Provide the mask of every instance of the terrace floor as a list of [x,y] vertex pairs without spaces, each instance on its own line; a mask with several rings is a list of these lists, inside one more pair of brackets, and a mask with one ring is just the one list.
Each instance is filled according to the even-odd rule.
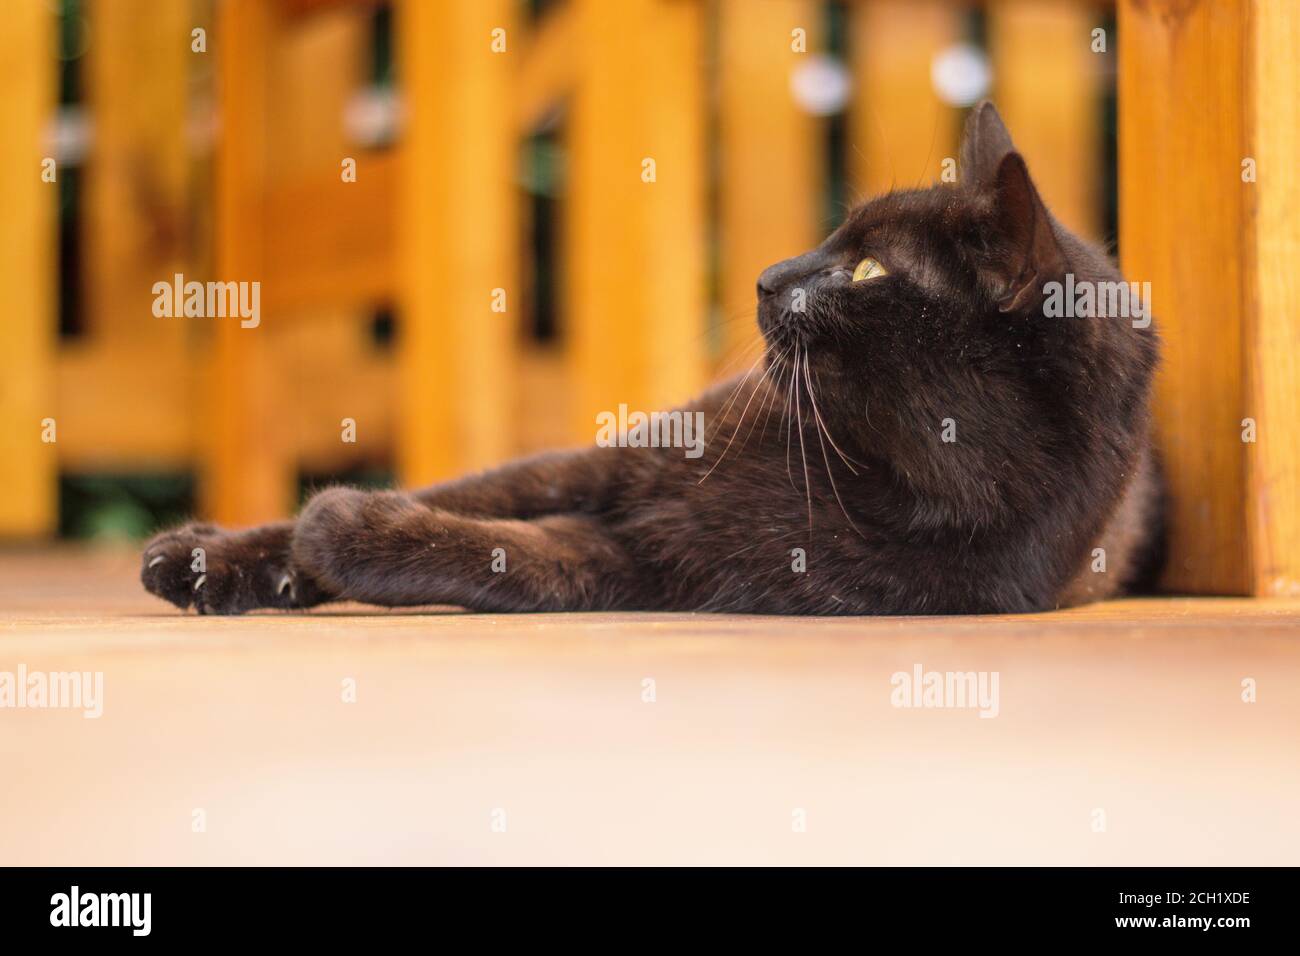
[[[1046,615],[967,618],[800,619],[678,614],[471,615],[456,611],[395,612],[358,607],[222,619],[181,614],[141,591],[133,551],[56,549],[0,551],[0,679],[7,672],[103,672],[102,717],[87,720],[79,710],[0,708],[0,864],[468,863],[1300,864],[1300,600],[1132,599]],[[891,675],[922,670],[997,673],[997,716],[986,720],[974,708],[902,708],[891,705]],[[1242,701],[1245,680],[1254,680],[1255,703]]]

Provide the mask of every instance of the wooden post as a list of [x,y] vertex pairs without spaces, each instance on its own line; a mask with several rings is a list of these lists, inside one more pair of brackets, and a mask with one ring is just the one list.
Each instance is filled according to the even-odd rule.
[[[510,418],[514,340],[513,310],[519,305],[515,115],[510,84],[521,49],[511,0],[486,0],[470,4],[402,0],[398,9],[399,78],[405,107],[398,240],[400,386],[399,473],[404,484],[417,485],[502,461],[513,446]],[[493,311],[493,304],[503,302],[507,312]]]
[[997,0],[989,6],[989,43],[994,75],[994,99],[1046,203],[1065,226],[1088,237],[1098,238],[1100,215],[1100,80],[1105,57],[1114,56],[1114,37],[1106,37],[1107,53],[1093,53],[1091,31],[1100,26],[1096,8],[1074,0]]
[[702,7],[698,2],[574,0],[581,70],[568,130],[565,316],[575,394],[573,440],[591,442],[597,413],[625,404],[646,411],[685,401],[705,380],[704,197],[703,160],[704,101],[701,77]]
[[1166,341],[1158,392],[1159,425],[1172,494],[1172,551],[1165,582],[1172,589],[1201,593],[1300,594],[1300,278],[1295,267],[1300,258],[1300,113],[1295,80],[1300,54],[1300,9],[1287,0],[1190,5],[1172,0],[1120,0],[1119,159],[1121,252],[1127,279],[1152,282],[1153,307]]
[[721,264],[722,353],[717,367],[724,372],[743,372],[757,352],[761,337],[755,323],[756,283],[759,273],[769,265],[808,250],[819,241],[824,151],[815,119],[796,104],[791,87],[792,72],[814,55],[821,30],[821,7],[811,0],[774,0],[757,4],[743,0],[722,0],[718,14],[720,92],[718,109]]
[[[184,363],[188,328],[184,319],[162,319],[152,316],[153,284],[185,271],[183,253],[188,232],[189,160],[186,140],[188,112],[188,66],[191,58],[208,55],[191,52],[191,18],[186,4],[157,4],[148,0],[117,0],[88,7],[94,41],[86,52],[88,109],[92,118],[93,142],[86,169],[86,281],[95,294],[87,297],[92,347],[142,347],[154,350],[154,360]],[[139,379],[133,387],[148,390],[149,382]]]
[[931,69],[935,55],[957,40],[960,7],[949,0],[858,0],[851,9],[851,53],[854,78],[854,91],[849,113],[850,177],[859,198],[867,198],[889,190],[926,187],[941,177],[943,159],[956,159],[959,128],[958,112],[939,98],[932,84]]
[[43,0],[10,0],[0,13],[0,127],[0,211],[0,373],[0,536],[39,536],[53,532],[56,522],[56,444],[42,442],[43,418],[57,419],[51,386],[55,331],[53,255],[58,184],[42,180],[42,161],[49,155],[44,138],[53,113],[58,62],[53,58],[55,20]]
[[[208,46],[217,56],[218,99],[221,121],[216,157],[216,281],[262,281],[265,259],[264,236],[268,109],[268,65],[274,46],[276,7],[258,0],[227,0],[218,6],[216,35]],[[201,487],[205,513],[224,524],[247,525],[275,519],[288,511],[293,499],[292,473],[276,437],[275,411],[268,382],[273,372],[261,342],[269,330],[267,314],[256,328],[243,328],[237,319],[212,319],[215,350],[205,418],[211,423]]]

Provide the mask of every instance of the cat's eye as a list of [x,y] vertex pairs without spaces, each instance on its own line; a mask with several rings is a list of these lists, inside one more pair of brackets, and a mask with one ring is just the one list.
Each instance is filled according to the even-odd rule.
[[852,281],[859,282],[881,277],[887,275],[887,271],[876,258],[868,257],[860,261],[853,272]]

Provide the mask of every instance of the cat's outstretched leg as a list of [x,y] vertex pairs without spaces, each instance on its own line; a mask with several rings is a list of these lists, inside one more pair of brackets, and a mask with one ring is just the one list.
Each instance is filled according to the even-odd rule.
[[311,607],[332,597],[320,585],[291,565],[290,546],[294,523],[283,522],[231,533],[209,524],[193,523],[160,533],[146,544],[142,559],[141,580],[147,590],[183,609],[194,606],[199,613],[234,614],[265,607],[289,609]]
[[317,493],[300,515],[291,545],[294,564],[341,598],[388,606],[450,604],[483,611],[570,611],[637,607],[638,578],[629,555],[589,514],[555,514],[530,520],[477,518],[428,507],[409,494],[336,488]]
[[[284,522],[231,533],[209,524],[190,524],[159,534],[146,545],[141,577],[146,589],[183,609],[193,606],[201,613],[233,614],[264,607],[288,609],[310,607],[339,597],[324,578],[316,577],[312,568],[296,563],[291,551],[295,522]],[[512,523],[545,530],[580,551],[577,531],[589,525],[594,536],[596,525],[579,516],[564,517],[565,513],[598,509],[611,487],[616,462],[607,448],[551,453],[507,464],[495,470],[424,489],[411,495],[384,494],[427,512],[481,519],[531,519]],[[392,551],[378,527],[348,528],[357,535],[348,545],[359,565],[374,566],[365,548],[373,548],[381,560]],[[317,496],[325,502],[366,499],[366,493],[333,488]],[[339,550],[320,542],[323,527],[315,527],[309,538],[319,546],[302,554],[316,556]],[[418,587],[405,601],[375,600],[375,603],[430,603],[435,600]],[[312,513],[322,525],[342,526],[325,520],[337,510],[319,502]],[[488,585],[498,590],[506,589],[500,572],[495,572]],[[491,547],[508,548],[516,539],[503,538]],[[365,601],[366,588],[346,596]],[[325,569],[336,576],[340,569],[326,561]],[[509,549],[505,559],[508,568],[511,561]]]
[[598,509],[613,490],[620,461],[615,449],[593,447],[579,450],[545,453],[507,463],[497,468],[412,492],[412,497],[428,507],[471,517],[529,519],[553,514],[578,513]]

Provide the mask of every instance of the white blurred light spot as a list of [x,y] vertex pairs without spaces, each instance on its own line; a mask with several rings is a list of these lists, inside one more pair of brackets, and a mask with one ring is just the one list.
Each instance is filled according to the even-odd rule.
[[93,140],[93,125],[90,115],[81,106],[60,107],[53,118],[48,122],[44,134],[45,147],[60,166],[77,165],[83,162]]
[[987,94],[991,80],[991,72],[987,57],[979,48],[965,43],[957,43],[936,54],[931,65],[931,78],[934,89],[942,100],[952,106],[969,106]]
[[403,118],[402,102],[394,90],[387,88],[369,87],[354,93],[345,105],[343,121],[345,130],[352,141],[364,146],[374,147],[391,143],[396,137]]
[[833,57],[822,54],[814,54],[792,72],[790,78],[791,92],[796,102],[804,111],[817,116],[826,116],[841,112],[848,98],[851,83],[848,72],[842,63]]

